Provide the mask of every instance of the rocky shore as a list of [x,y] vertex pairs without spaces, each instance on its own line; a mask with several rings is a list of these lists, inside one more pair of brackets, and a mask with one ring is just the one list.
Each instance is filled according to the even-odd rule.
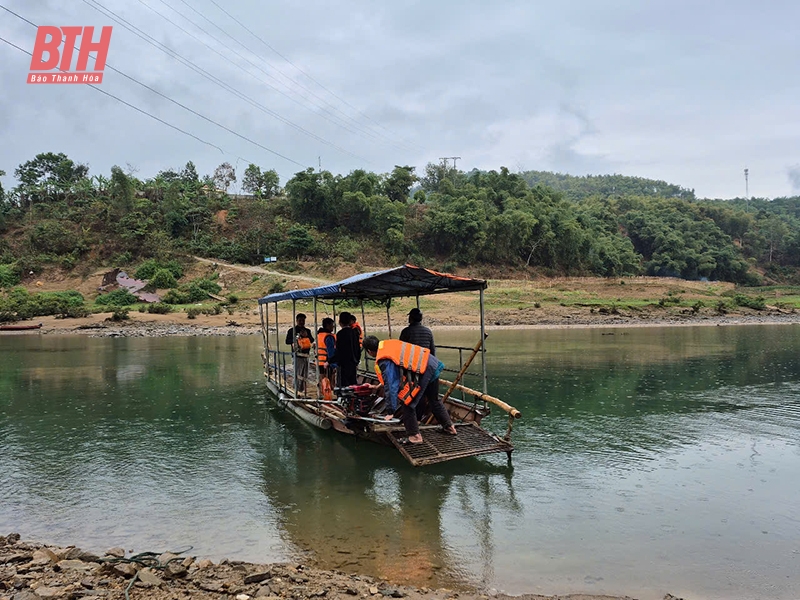
[[[105,315],[95,315],[87,319],[56,319],[52,317],[41,317],[42,329],[24,332],[4,332],[5,335],[55,334],[60,335],[86,335],[90,337],[159,337],[182,336],[227,336],[260,335],[261,329],[257,314],[236,315],[236,320],[220,316],[204,316],[195,320],[188,320],[177,315],[147,315],[137,314],[128,321],[118,322],[107,320]],[[676,314],[655,316],[650,314],[631,315],[623,314],[589,314],[537,315],[534,319],[529,315],[509,311],[493,314],[487,321],[487,330],[518,329],[536,329],[602,327],[724,326],[743,325],[768,325],[800,323],[800,313],[756,312],[745,314],[708,315]],[[433,314],[426,323],[437,330],[458,329],[475,329],[478,324]],[[375,327],[368,318],[372,331],[386,331],[386,327]]]
[[[130,555],[122,548],[111,548],[101,556],[73,546],[57,547],[21,540],[19,534],[14,533],[0,537],[0,600],[74,600],[84,598],[171,600],[248,600],[258,598],[265,600],[349,600],[405,598],[409,600],[511,600],[509,596],[476,592],[465,593],[447,589],[414,588],[367,576],[347,574],[339,571],[324,571],[297,564],[257,564],[225,559],[217,563],[207,559],[169,553],[158,554],[150,552]],[[606,596],[573,594],[562,596],[526,595],[515,597],[519,600],[635,600],[627,596]],[[663,600],[683,600],[667,594]]]

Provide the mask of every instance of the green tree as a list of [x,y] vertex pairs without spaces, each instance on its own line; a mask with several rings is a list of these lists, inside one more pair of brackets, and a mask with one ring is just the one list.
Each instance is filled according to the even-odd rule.
[[236,182],[236,176],[234,168],[230,163],[224,162],[215,169],[212,179],[217,188],[227,193],[228,190],[232,184]]
[[111,170],[111,178],[109,187],[110,195],[117,216],[120,217],[130,211],[133,206],[135,195],[135,190],[134,185],[130,178],[117,166],[113,166]]
[[298,224],[290,226],[285,240],[282,245],[282,253],[287,256],[298,259],[305,254],[313,253],[314,249],[314,238],[306,227]]
[[242,180],[242,191],[253,194],[259,198],[264,199],[269,199],[273,197],[278,193],[279,187],[279,176],[275,170],[266,170],[262,172],[260,168],[254,164],[250,164],[245,171]]
[[88,166],[81,164],[77,164],[62,153],[57,154],[50,152],[38,154],[35,158],[20,165],[15,171],[15,175],[20,182],[19,192],[23,202],[27,201],[29,206],[36,202],[51,198],[58,193],[64,193],[68,191],[79,181],[88,175]]
[[418,177],[414,173],[416,167],[406,166],[395,166],[392,172],[386,178],[383,184],[383,192],[391,201],[405,203],[408,199],[411,187],[418,181]]

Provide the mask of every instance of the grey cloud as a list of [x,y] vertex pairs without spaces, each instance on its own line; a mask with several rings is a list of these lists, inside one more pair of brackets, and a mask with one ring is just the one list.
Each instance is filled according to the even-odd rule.
[[800,165],[796,165],[788,169],[788,177],[790,181],[792,188],[792,192],[800,194]]
[[[363,167],[386,172],[396,164],[423,165],[441,156],[460,155],[459,167],[549,169],[577,174],[615,172],[667,179],[695,189],[699,195],[726,197],[741,195],[740,170],[749,163],[760,195],[779,196],[798,190],[796,179],[787,180],[784,164],[800,164],[800,116],[795,99],[800,93],[800,80],[785,75],[800,72],[800,41],[790,28],[776,25],[798,21],[800,6],[788,0],[760,5],[738,0],[718,6],[681,0],[664,4],[622,0],[533,3],[524,0],[407,2],[356,1],[343,6],[317,0],[308,2],[231,0],[224,7],[315,79],[352,106],[345,105],[248,34],[206,0],[191,4],[248,48],[244,50],[176,0],[164,0],[285,83],[279,84],[257,71],[251,76],[232,65],[242,62],[211,39],[208,43],[230,58],[223,59],[137,2],[101,0],[102,4],[277,113],[361,159],[327,146],[226,92],[114,23],[109,63],[201,113],[297,161],[341,172]],[[138,166],[141,178],[194,161],[201,173],[210,173],[224,159],[234,165],[239,157],[279,171],[283,182],[301,169],[209,124],[107,70],[103,89],[225,149],[225,156],[95,92],[75,86],[57,88],[23,84],[29,58],[0,43],[0,137],[0,168],[8,172],[40,151],[64,151],[105,175],[113,164]],[[87,4],[8,0],[4,4],[39,24],[112,24]],[[2,36],[32,47],[34,29],[0,13]],[[343,129],[320,115],[319,103],[290,80],[298,81],[351,118]],[[159,2],[146,2],[204,40],[205,35]],[[268,88],[262,78],[294,95],[301,106]],[[372,134],[352,134],[353,120]],[[362,117],[360,110],[386,129]]]

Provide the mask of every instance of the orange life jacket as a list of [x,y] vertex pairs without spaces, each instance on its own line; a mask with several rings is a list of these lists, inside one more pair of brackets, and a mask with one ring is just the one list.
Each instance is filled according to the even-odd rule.
[[310,351],[312,344],[311,339],[306,337],[297,337],[297,343],[298,347],[301,352],[306,352]]
[[327,336],[331,336],[335,338],[334,334],[324,331],[318,333],[317,342],[317,351],[318,363],[320,367],[326,367],[328,364],[328,355],[326,343]]
[[323,398],[323,400],[332,401],[334,396],[331,384],[329,378],[323,377],[320,382],[320,387]]
[[359,323],[355,320],[352,325],[352,327],[358,331],[359,341],[359,348],[363,347],[363,330]]
[[384,385],[383,377],[378,362],[385,359],[390,360],[401,369],[401,388],[398,394],[398,401],[407,405],[411,403],[421,390],[418,382],[428,365],[430,350],[426,348],[397,340],[384,340],[379,342],[378,350],[375,359],[375,371],[380,383]]

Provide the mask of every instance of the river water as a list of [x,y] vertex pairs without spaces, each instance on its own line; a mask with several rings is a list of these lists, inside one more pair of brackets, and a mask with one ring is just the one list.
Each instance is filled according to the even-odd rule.
[[[120,544],[138,552],[191,549],[191,555],[264,562],[291,561],[386,577],[416,585],[496,589],[511,593],[621,593],[658,600],[668,592],[689,598],[800,598],[800,325],[767,326],[494,331],[488,339],[490,392],[520,409],[524,416],[514,427],[515,454],[510,468],[504,454],[415,469],[392,450],[311,428],[267,401],[258,337],[119,338],[25,335],[0,337],[0,533],[20,532],[24,538],[100,551]],[[438,332],[437,343],[474,346],[476,332]],[[483,424],[503,433],[506,419],[496,412]],[[449,366],[458,359],[442,350]]]

